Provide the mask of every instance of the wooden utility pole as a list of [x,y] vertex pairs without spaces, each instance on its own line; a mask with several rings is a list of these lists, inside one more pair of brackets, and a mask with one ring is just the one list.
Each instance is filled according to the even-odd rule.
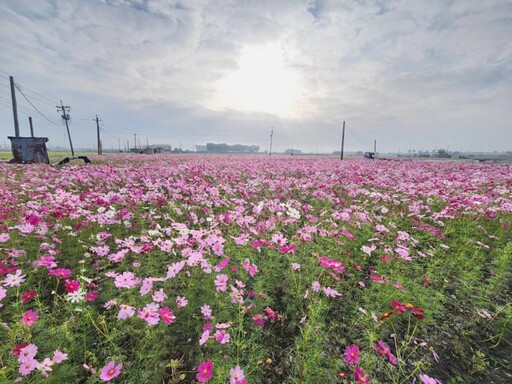
[[121,152],[120,140],[118,137],[118,140],[119,152]]
[[69,129],[68,121],[70,118],[69,114],[70,108],[69,106],[63,106],[62,100],[60,100],[61,104],[60,106],[56,106],[58,112],[62,111],[62,115],[61,116],[65,123],[69,140],[72,156],[75,156]]
[[34,137],[34,132],[33,128],[32,117],[29,117],[29,123],[30,127],[31,137]]
[[100,135],[99,119],[97,115],[96,114],[96,118],[97,132],[97,142],[98,154],[101,155],[102,153],[102,147]]
[[340,160],[343,160],[344,152],[344,144],[345,128],[345,121],[343,121],[342,136],[341,147],[341,151]]
[[137,139],[136,135],[137,136],[135,132],[134,135],[134,140],[135,145],[134,147],[136,152],[137,146]]
[[15,137],[20,137],[19,120],[18,122],[17,106],[15,90],[15,86],[13,76],[10,76],[10,80],[11,96],[12,102],[13,114],[15,133]]
[[272,126],[270,137],[270,145],[269,156],[273,155],[272,154],[272,150],[273,134],[273,128]]
[[374,153],[376,153],[376,138],[374,141]]

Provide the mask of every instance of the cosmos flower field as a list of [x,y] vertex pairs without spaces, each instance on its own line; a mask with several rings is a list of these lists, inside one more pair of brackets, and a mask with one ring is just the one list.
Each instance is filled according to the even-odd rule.
[[453,162],[347,161],[318,157],[110,155],[94,159],[91,165],[73,164],[62,167],[0,164],[0,383],[278,383],[507,383],[511,382],[512,318],[511,292],[512,270],[512,172],[511,166]]

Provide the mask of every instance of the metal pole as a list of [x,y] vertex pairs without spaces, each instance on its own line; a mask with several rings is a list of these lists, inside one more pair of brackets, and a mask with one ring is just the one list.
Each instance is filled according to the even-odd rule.
[[345,121],[343,121],[342,136],[341,149],[341,153],[340,160],[343,160],[344,150],[344,144],[345,128]]
[[20,137],[19,120],[18,122],[17,105],[16,98],[14,81],[13,76],[10,76],[10,82],[11,94],[13,113],[14,123],[15,133],[15,137]]
[[62,110],[62,114],[63,112],[62,118],[64,119],[66,127],[70,145],[72,156],[75,156],[72,141],[70,134],[68,122],[69,118],[69,116],[66,112],[66,108],[68,110],[71,108],[68,106],[64,107],[62,101],[63,100],[60,100],[61,104],[61,107],[57,106],[58,109]]
[[97,130],[97,136],[98,154],[101,155],[102,153],[102,147],[101,143],[100,134],[99,120],[97,115],[96,114],[96,118]]
[[376,153],[376,140],[374,140],[374,153]]
[[270,147],[269,156],[273,155],[272,154],[272,149],[273,133],[273,126],[271,131],[270,138]]
[[32,117],[29,117],[29,123],[30,127],[31,137],[34,137],[34,132],[33,128]]

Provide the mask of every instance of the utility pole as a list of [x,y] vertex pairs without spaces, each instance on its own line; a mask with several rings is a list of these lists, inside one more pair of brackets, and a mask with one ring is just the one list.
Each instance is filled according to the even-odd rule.
[[31,137],[34,137],[34,132],[33,128],[32,117],[29,117],[29,123],[30,127]]
[[374,141],[374,152],[376,155],[377,150],[376,152],[376,138]]
[[270,147],[269,156],[273,155],[272,154],[272,149],[273,133],[273,128],[272,126],[270,137]]
[[97,138],[98,154],[101,155],[102,153],[102,146],[100,136],[99,118],[96,114],[96,118],[97,132]]
[[120,140],[118,137],[118,140],[119,152],[121,152]]
[[147,149],[149,149],[149,142],[147,137],[146,139],[147,145]]
[[345,121],[343,121],[342,136],[341,147],[341,151],[340,160],[343,160],[344,152],[344,144],[345,128]]
[[75,156],[69,129],[68,121],[70,118],[69,114],[70,108],[69,106],[63,106],[62,100],[60,100],[61,104],[60,106],[56,106],[58,112],[62,111],[62,115],[61,116],[65,123],[69,140],[72,156]]
[[11,94],[13,113],[14,123],[15,133],[15,137],[20,137],[19,123],[18,119],[17,108],[16,96],[15,91],[15,86],[13,76],[10,76],[10,82]]
[[137,140],[136,136],[137,136],[135,132],[134,135],[134,142],[135,144],[134,148],[136,152],[137,146]]

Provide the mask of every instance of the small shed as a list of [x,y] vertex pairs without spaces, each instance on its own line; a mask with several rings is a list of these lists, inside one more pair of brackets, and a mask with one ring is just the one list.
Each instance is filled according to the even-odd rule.
[[12,162],[19,163],[39,163],[50,164],[46,144],[49,138],[43,137],[14,137],[10,136],[8,137],[11,142],[12,153],[14,158]]

